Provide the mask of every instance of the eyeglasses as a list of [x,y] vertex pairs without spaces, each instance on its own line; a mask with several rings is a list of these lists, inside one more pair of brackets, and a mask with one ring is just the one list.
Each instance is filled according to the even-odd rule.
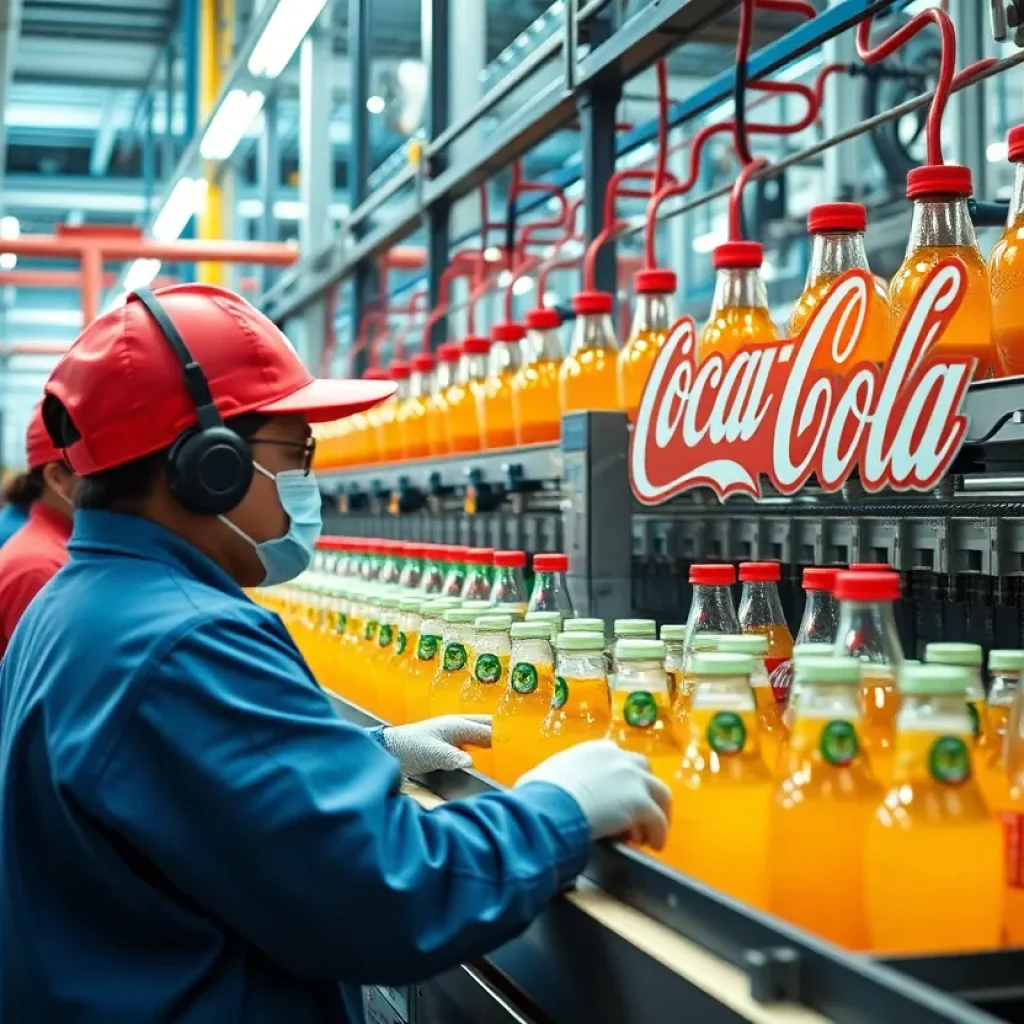
[[311,436],[302,442],[296,442],[272,439],[254,438],[248,438],[247,442],[251,445],[268,445],[303,451],[303,473],[307,477],[311,470],[316,450],[316,439]]

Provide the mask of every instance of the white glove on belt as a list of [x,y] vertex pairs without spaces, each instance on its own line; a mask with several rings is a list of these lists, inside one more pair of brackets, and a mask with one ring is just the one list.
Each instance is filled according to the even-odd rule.
[[471,768],[473,763],[470,753],[459,749],[460,744],[490,748],[492,732],[492,715],[446,715],[403,726],[384,728],[382,734],[383,743],[387,750],[399,760],[402,772],[408,775],[421,775],[433,771]]

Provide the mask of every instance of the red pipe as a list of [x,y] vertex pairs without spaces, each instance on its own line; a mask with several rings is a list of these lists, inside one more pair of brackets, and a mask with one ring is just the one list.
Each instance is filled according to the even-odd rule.
[[[79,289],[82,285],[82,275],[80,271],[19,268],[6,271],[0,270],[0,286],[9,286],[27,288],[69,289]],[[160,276],[152,282],[151,287],[156,288],[179,283],[179,278],[168,276]],[[103,287],[111,287],[118,283],[120,275],[108,270],[103,276]]]

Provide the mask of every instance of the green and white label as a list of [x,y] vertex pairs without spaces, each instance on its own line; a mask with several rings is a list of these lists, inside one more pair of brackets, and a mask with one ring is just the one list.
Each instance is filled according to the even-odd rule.
[[514,665],[511,672],[511,687],[517,693],[525,695],[533,692],[538,687],[538,674],[536,669],[532,664],[520,662]]
[[975,739],[980,737],[982,730],[979,712],[977,706],[972,702],[967,702],[967,708],[968,714],[971,721],[973,735]]
[[384,624],[380,626],[378,637],[378,643],[381,648],[386,648],[392,643],[394,636],[394,627],[388,624]]
[[492,685],[498,682],[501,677],[502,671],[500,659],[495,654],[482,654],[477,659],[474,672],[476,680],[485,685]]
[[440,640],[439,636],[427,634],[421,634],[418,641],[416,656],[419,660],[428,661],[434,660],[438,655]]
[[399,655],[403,655],[406,649],[408,640],[407,635],[404,631],[399,630],[396,641],[396,653]]
[[378,622],[371,620],[366,622],[364,629],[364,639],[367,641],[371,641],[375,638],[378,628]]
[[929,772],[937,782],[949,785],[956,785],[967,781],[971,775],[971,765],[969,752],[967,746],[961,738],[954,736],[943,736],[934,742],[929,753]]
[[443,670],[447,672],[452,672],[459,671],[465,668],[468,661],[468,657],[466,649],[464,645],[460,643],[448,643],[444,649],[442,663]]
[[718,712],[712,718],[707,729],[707,739],[712,750],[721,755],[731,755],[741,752],[744,748],[747,735],[746,727],[742,719],[738,714],[731,712]]
[[859,752],[859,743],[856,730],[852,723],[844,720],[834,720],[827,723],[822,731],[819,746],[820,751],[823,757],[828,763],[838,766],[845,766],[852,762]]
[[336,633],[341,634],[345,632],[348,622],[348,616],[344,613],[338,613],[336,618],[335,625]]
[[569,695],[569,689],[566,680],[561,676],[556,676],[552,705],[553,709],[560,709],[567,703]]
[[623,712],[626,723],[634,728],[648,728],[654,725],[658,718],[657,706],[653,694],[647,691],[635,691],[628,694],[625,700]]

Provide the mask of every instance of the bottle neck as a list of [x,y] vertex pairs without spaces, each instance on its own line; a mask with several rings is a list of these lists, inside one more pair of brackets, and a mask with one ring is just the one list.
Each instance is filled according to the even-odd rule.
[[637,297],[632,323],[631,334],[635,335],[642,332],[659,331],[667,332],[671,327],[675,319],[675,308],[674,295],[659,294],[642,294]]
[[744,584],[738,613],[741,627],[746,628],[752,626],[785,624],[785,617],[775,582],[749,582]]
[[810,682],[801,687],[795,702],[793,720],[794,730],[800,721],[807,719],[835,719],[851,721],[859,721],[861,717],[861,701],[858,687],[854,686],[817,683]]
[[462,591],[466,577],[466,567],[461,564],[452,564],[448,569],[443,582],[442,591],[442,596],[447,597],[461,597]]
[[474,630],[472,624],[454,623],[445,623],[443,633],[443,641],[445,644],[454,643],[459,643],[465,645],[471,644],[474,636]]
[[975,230],[970,220],[966,198],[939,197],[914,201],[912,222],[907,251],[908,256],[917,250],[938,247],[963,247],[978,248]]
[[807,280],[807,287],[812,287],[820,281],[835,278],[852,269],[869,270],[864,239],[862,232],[844,232],[842,233],[825,233],[813,235],[811,258]]
[[487,357],[483,355],[463,355],[459,361],[457,379],[458,383],[465,384],[473,380],[483,380],[487,374]]
[[1024,216],[1024,160],[1015,164],[1014,181],[1009,209],[1007,227],[1014,227]]
[[495,342],[492,346],[489,354],[488,371],[490,376],[498,376],[514,372],[518,369],[521,362],[519,344],[517,343]]
[[475,654],[492,654],[504,656],[511,656],[511,641],[509,633],[501,630],[481,630],[476,632],[473,644]]
[[576,317],[571,352],[575,354],[588,349],[601,349],[616,350],[618,346],[615,337],[610,316],[589,314]]
[[554,654],[550,643],[542,639],[530,638],[532,639],[512,640],[512,662],[522,662],[534,665],[542,665],[553,666],[554,660]]
[[449,387],[454,381],[453,364],[446,362],[440,362],[437,367],[435,373],[433,390],[435,394],[439,394]]
[[843,652],[864,662],[897,667],[905,660],[895,623],[892,604],[888,601],[870,602],[857,602],[847,601],[841,603],[841,615],[837,638]]
[[643,691],[667,695],[669,691],[668,678],[662,663],[655,660],[629,660],[619,662],[613,684],[614,689],[626,693],[637,691]]
[[421,560],[414,558],[408,558],[402,569],[399,580],[399,586],[405,589],[415,590],[419,586],[422,576],[422,564]]
[[562,358],[561,342],[558,332],[554,330],[530,330],[522,343],[522,356],[524,364],[531,364],[544,361],[560,362]]
[[940,772],[958,771],[958,765],[948,763],[950,758],[935,758],[935,742],[940,741],[946,743],[951,739],[961,740],[964,758],[973,742],[973,729],[963,695],[947,695],[909,694],[904,693],[897,721],[896,752],[893,771],[893,782],[902,782],[929,779],[940,782],[958,781],[956,777],[948,774],[936,775],[936,768]]
[[688,648],[692,649],[692,638],[699,632],[729,634],[739,633],[740,629],[729,586],[695,585],[693,592],[693,597],[687,623]]
[[413,372],[409,381],[409,397],[414,398],[421,398],[427,393],[426,378],[422,372]]
[[473,564],[468,567],[465,581],[460,596],[463,601],[483,599],[489,600],[491,591],[491,577],[487,567],[479,564]]
[[838,626],[838,605],[831,593],[825,591],[807,591],[805,607],[795,644],[816,643],[835,643]]
[[753,693],[749,677],[742,675],[736,676],[699,676],[696,681],[692,710],[724,710],[736,712],[753,711],[755,707]]
[[392,400],[393,402],[397,403],[409,397],[410,393],[410,380],[407,378],[399,381],[397,390]]
[[767,309],[767,292],[758,268],[722,268],[717,271],[713,301],[713,309],[717,310],[729,308],[752,308]]
[[491,604],[522,604],[525,609],[528,600],[523,573],[521,569],[510,567],[500,567],[495,570],[495,574],[490,596]]
[[989,706],[1011,706],[1020,687],[1020,673],[1001,670],[993,675],[988,697]]

